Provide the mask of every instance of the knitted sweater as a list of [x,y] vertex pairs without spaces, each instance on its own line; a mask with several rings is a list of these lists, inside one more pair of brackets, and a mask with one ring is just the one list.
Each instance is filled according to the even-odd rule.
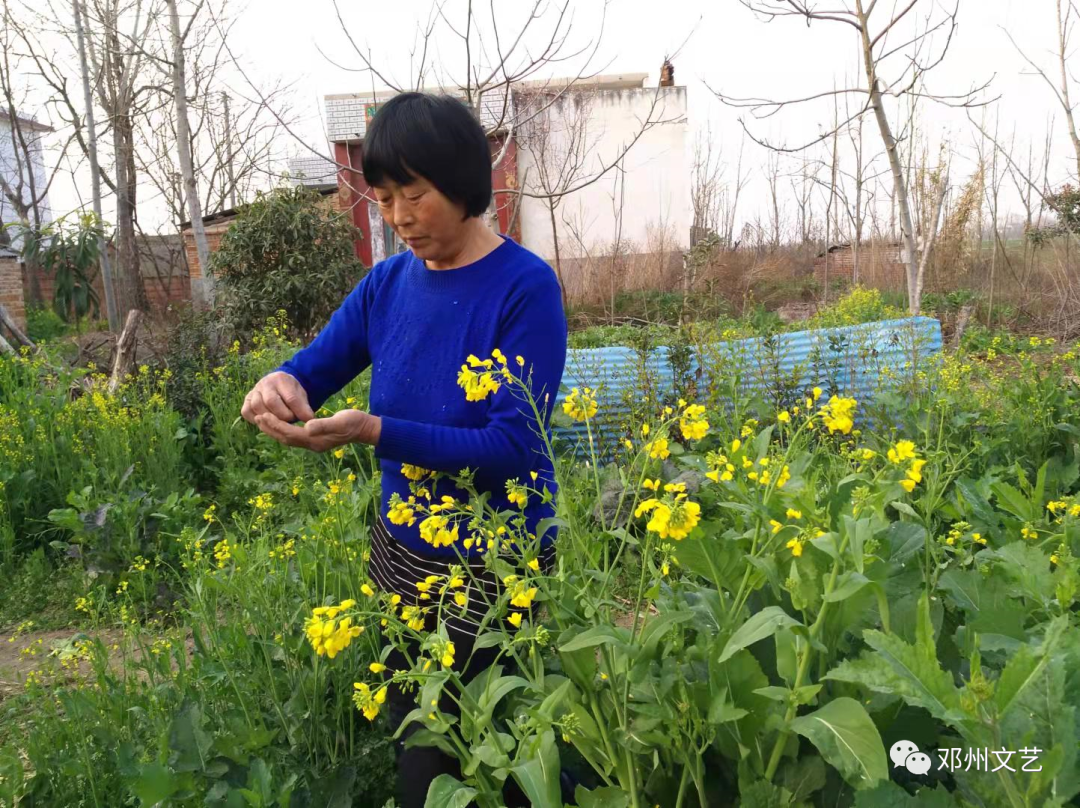
[[[372,366],[369,412],[381,417],[381,435],[374,452],[382,468],[382,515],[393,492],[407,500],[411,492],[401,464],[455,474],[467,467],[475,471],[474,483],[478,491],[490,491],[492,508],[517,510],[507,500],[506,481],[517,479],[526,486],[556,494],[555,477],[533,414],[521,392],[505,384],[481,401],[468,401],[456,378],[470,353],[483,360],[499,348],[516,374],[529,378],[547,430],[566,362],[567,328],[559,286],[553,270],[543,260],[504,236],[502,245],[472,264],[448,270],[431,270],[411,252],[403,252],[377,264],[355,287],[312,343],[278,368],[299,380],[315,410],[368,366]],[[391,534],[407,548],[432,555],[455,557],[454,547],[434,548],[420,537],[419,525],[395,525],[384,519]],[[533,493],[524,511],[529,531],[535,533],[538,521],[554,514],[553,502],[545,504]],[[444,495],[465,496],[450,480],[441,480],[432,493],[434,502]],[[468,556],[477,551],[460,546],[468,531],[461,529],[458,550]],[[554,539],[554,528],[543,535],[545,546]]]

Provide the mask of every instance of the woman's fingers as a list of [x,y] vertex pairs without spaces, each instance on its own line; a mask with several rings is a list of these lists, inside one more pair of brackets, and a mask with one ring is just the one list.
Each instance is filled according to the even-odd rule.
[[297,427],[279,418],[272,412],[266,412],[256,417],[256,424],[263,432],[281,443],[290,446],[314,449],[311,438],[303,427]]
[[315,414],[310,406],[306,392],[300,384],[291,376],[283,373],[272,380],[276,391],[293,416],[293,420],[309,421],[315,419]]

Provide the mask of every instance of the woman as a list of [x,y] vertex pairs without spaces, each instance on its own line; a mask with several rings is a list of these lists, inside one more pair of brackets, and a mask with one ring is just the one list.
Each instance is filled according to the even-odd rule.
[[[373,266],[310,345],[257,383],[245,399],[242,416],[281,443],[322,452],[354,441],[372,445],[382,470],[382,515],[393,493],[408,500],[410,478],[426,470],[452,473],[472,468],[477,491],[491,491],[490,505],[498,509],[514,509],[507,499],[506,481],[516,479],[538,490],[556,490],[553,471],[530,408],[505,386],[482,401],[468,401],[456,379],[469,354],[485,358],[500,349],[520,374],[529,377],[547,429],[566,360],[567,327],[556,276],[543,260],[491,229],[481,220],[492,199],[490,143],[478,123],[458,99],[405,92],[386,103],[373,119],[364,141],[363,171],[384,219],[410,249]],[[462,554],[474,561],[464,546],[435,548],[421,539],[418,526],[388,524],[380,518],[371,531],[370,575],[377,586],[416,604],[415,582],[442,572]],[[399,744],[399,806],[423,806],[429,782],[441,772],[455,773],[454,763],[430,746],[406,750]],[[348,409],[322,419],[314,415],[326,400],[371,365],[370,412]],[[489,665],[495,649],[472,651],[476,625],[466,617],[447,623],[461,660],[472,658],[463,675],[471,677]],[[529,532],[535,533],[539,521],[553,514],[553,505],[533,495],[524,511]],[[411,710],[410,696],[390,688],[390,716],[395,725]],[[541,537],[541,564],[551,565],[554,530]],[[474,573],[483,587],[494,589],[497,583],[477,558]],[[444,478],[432,497],[466,494]]]

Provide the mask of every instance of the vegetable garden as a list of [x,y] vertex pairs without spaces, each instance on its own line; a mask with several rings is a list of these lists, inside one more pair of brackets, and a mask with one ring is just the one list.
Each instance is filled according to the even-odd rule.
[[[557,565],[545,576],[518,512],[492,512],[484,495],[451,502],[438,497],[439,474],[412,468],[413,497],[393,502],[388,520],[417,521],[432,541],[480,545],[504,589],[492,602],[477,646],[500,649],[497,663],[466,686],[442,620],[465,607],[466,573],[416,582],[425,607],[405,607],[371,585],[366,569],[368,531],[379,505],[377,464],[367,446],[318,455],[283,448],[237,418],[245,392],[295,348],[278,320],[180,380],[167,368],[142,367],[112,396],[95,369],[68,369],[51,350],[0,359],[0,615],[10,653],[0,665],[0,806],[390,806],[394,733],[383,708],[388,681],[412,683],[420,729],[409,742],[436,745],[461,762],[461,778],[440,777],[429,794],[429,806],[502,806],[503,783],[513,780],[534,806],[1039,806],[1072,804],[1080,790],[1077,713],[1080,702],[1080,355],[1047,339],[981,335],[957,349],[883,369],[880,388],[855,396],[827,373],[805,385],[805,369],[748,390],[733,382],[730,362],[703,349],[717,334],[690,331],[695,367],[674,361],[671,386],[636,378],[615,413],[600,389],[567,390],[555,426],[580,440],[549,443],[559,479]],[[527,381],[528,360],[479,347],[460,377],[473,396],[516,395],[535,407]],[[387,654],[410,636],[421,641],[408,669],[387,669]],[[363,375],[327,405],[333,409],[366,404]],[[510,482],[516,504],[551,495],[525,479]],[[200,404],[183,413],[171,391],[181,384]],[[929,758],[928,770],[905,757],[912,747]],[[473,492],[468,470],[452,479]]]

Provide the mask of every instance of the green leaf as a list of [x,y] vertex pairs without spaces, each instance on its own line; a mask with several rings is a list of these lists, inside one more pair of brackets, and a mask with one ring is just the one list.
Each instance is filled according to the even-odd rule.
[[171,771],[161,763],[153,763],[141,768],[140,773],[132,788],[142,805],[149,808],[163,801],[176,792],[178,785],[175,777]]
[[826,762],[835,767],[849,784],[858,789],[868,788],[889,777],[886,754],[879,732],[863,706],[852,698],[840,697],[831,701],[813,713],[793,719],[790,729],[810,740],[817,748]]
[[837,602],[845,600],[855,594],[867,585],[871,583],[862,573],[852,571],[844,574],[841,578],[835,589],[825,597],[825,602]]
[[855,808],[955,808],[958,804],[954,796],[943,786],[938,786],[933,789],[921,788],[915,795],[911,795],[899,785],[887,781],[879,784],[873,789],[858,792],[855,797]]
[[682,567],[711,582],[716,588],[734,592],[739,582],[742,569],[742,557],[736,542],[724,540],[714,536],[705,536],[696,541],[688,540],[677,543],[674,552],[675,557]]
[[1039,507],[1032,504],[1024,494],[1010,484],[1003,482],[992,483],[991,488],[996,495],[999,508],[1012,514],[1022,521],[1033,521],[1041,516]]
[[938,663],[928,599],[925,593],[919,599],[915,645],[908,644],[898,637],[873,630],[864,631],[864,639],[873,651],[865,651],[860,658],[844,661],[830,672],[825,678],[858,684],[880,693],[902,697],[910,704],[926,709],[939,720],[955,723],[962,720],[959,695],[950,675]]
[[169,732],[169,742],[171,753],[169,762],[172,769],[177,772],[200,771],[204,766],[214,739],[203,729],[205,719],[197,702],[192,701],[182,707],[173,720]]
[[[910,522],[892,522],[886,532],[886,541],[890,549],[890,560],[896,563],[902,563],[906,561],[924,548],[926,537],[926,529],[921,525]],[[895,507],[900,503],[892,503]]]
[[563,804],[561,796],[559,755],[553,731],[549,729],[541,735],[519,745],[519,763],[509,770],[520,786],[534,808],[562,808]]
[[430,784],[425,801],[425,808],[466,808],[472,801],[478,792],[473,788],[467,786],[452,776],[444,773],[437,776]]
[[603,787],[588,791],[582,786],[578,784],[574,795],[578,808],[626,808],[629,804],[629,795],[621,789],[613,787]]
[[560,652],[566,653],[605,644],[625,644],[628,639],[628,631],[609,625],[598,625],[579,634],[559,647]]
[[740,650],[749,646],[756,642],[771,636],[781,627],[803,626],[801,622],[790,616],[779,607],[775,606],[770,606],[753,615],[729,638],[718,660],[722,664]]

